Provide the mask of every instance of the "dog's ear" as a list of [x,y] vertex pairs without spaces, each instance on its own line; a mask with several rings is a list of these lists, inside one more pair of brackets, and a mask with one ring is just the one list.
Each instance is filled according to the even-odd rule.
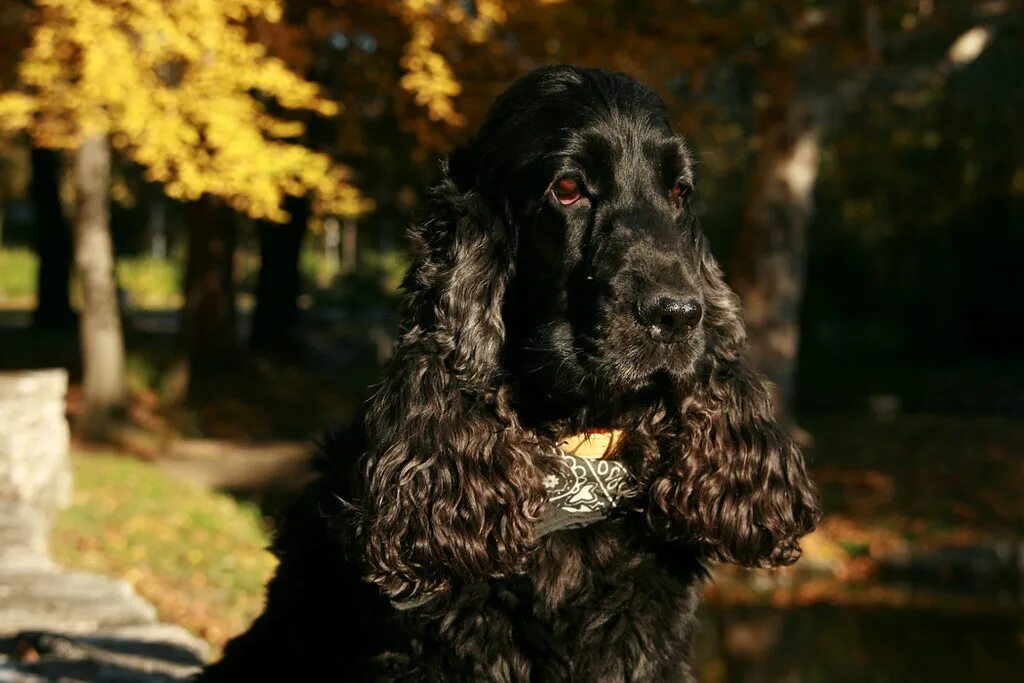
[[742,356],[746,344],[737,296],[723,282],[721,272],[700,236],[700,274],[705,295],[707,360],[698,367],[694,383],[681,391],[675,405],[660,417],[663,424],[671,423],[675,427],[663,430],[658,445],[658,456],[647,463],[657,471],[650,481],[649,522],[698,546],[712,559],[748,566],[775,566],[793,564],[800,556],[799,539],[813,529],[820,515],[816,491],[806,472],[803,457],[787,430],[775,421],[769,391],[763,379],[750,369]]
[[432,194],[427,217],[411,231],[420,252],[404,283],[407,290],[400,338],[387,377],[371,402],[364,422],[369,447],[363,459],[356,532],[367,563],[367,577],[394,599],[422,598],[446,589],[453,580],[473,580],[514,572],[534,542],[533,527],[545,501],[542,476],[533,460],[535,446],[511,409],[499,366],[504,337],[501,305],[514,260],[512,228],[496,216],[470,184],[462,162],[455,182],[445,166],[445,178]]

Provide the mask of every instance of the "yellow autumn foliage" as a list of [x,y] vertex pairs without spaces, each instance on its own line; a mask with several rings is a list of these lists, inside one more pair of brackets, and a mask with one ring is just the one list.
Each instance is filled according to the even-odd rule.
[[38,12],[30,45],[18,66],[19,89],[0,95],[0,129],[27,130],[39,146],[73,149],[87,134],[109,134],[115,146],[146,169],[147,178],[162,183],[170,196],[190,200],[207,193],[225,198],[233,207],[250,215],[281,221],[287,217],[280,208],[284,194],[315,193],[319,212],[353,216],[369,208],[369,203],[351,183],[346,169],[295,141],[303,133],[303,124],[270,113],[269,101],[287,110],[303,110],[329,116],[338,113],[339,105],[321,96],[318,86],[301,78],[247,35],[246,23],[255,20],[278,22],[282,9],[280,0],[37,0]]
[[[430,121],[456,127],[464,125],[467,119],[458,111],[455,101],[462,91],[461,85],[443,50],[445,41],[440,40],[441,35],[451,35],[470,44],[480,44],[493,37],[495,29],[506,22],[510,13],[524,9],[559,4],[563,0],[478,0],[472,4],[473,12],[468,11],[469,4],[459,0],[399,0],[395,10],[400,19],[409,27],[410,40],[406,43],[401,60],[404,73],[398,84],[412,95],[414,103],[425,109]],[[424,134],[418,134],[422,142],[430,137],[425,129],[430,122],[419,122]]]

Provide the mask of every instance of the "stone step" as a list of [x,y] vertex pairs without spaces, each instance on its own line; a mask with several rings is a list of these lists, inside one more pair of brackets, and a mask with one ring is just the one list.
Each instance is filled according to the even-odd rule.
[[51,630],[72,633],[88,633],[105,627],[156,623],[155,609],[136,594],[127,583],[85,573],[55,570],[35,572],[0,572],[0,634],[10,634],[26,630]]
[[39,573],[52,572],[60,568],[48,556],[44,555],[26,552],[17,552],[17,550],[0,549],[0,577],[30,573]]

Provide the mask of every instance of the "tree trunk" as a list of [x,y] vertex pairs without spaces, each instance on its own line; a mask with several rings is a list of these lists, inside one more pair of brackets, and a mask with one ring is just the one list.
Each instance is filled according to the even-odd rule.
[[110,149],[108,139],[103,135],[94,135],[83,140],[75,154],[74,175],[76,206],[74,225],[74,256],[83,296],[79,325],[82,350],[84,414],[82,425],[90,435],[102,436],[109,430],[111,419],[123,410],[125,398],[125,352],[115,278],[113,245],[109,225]]
[[776,407],[783,413],[792,405],[800,334],[799,317],[805,275],[806,235],[813,208],[813,193],[818,175],[822,118],[821,107],[798,97],[795,66],[790,65],[768,75],[765,81],[769,88],[766,106],[761,110],[759,123],[760,149],[749,188],[731,271],[731,283],[742,301],[750,345],[749,357],[753,365],[776,385]]
[[358,232],[355,220],[351,218],[346,218],[343,222],[342,226],[341,243],[341,263],[340,272],[343,274],[350,274],[355,272],[357,266],[358,244]]
[[183,385],[191,389],[196,377],[237,367],[239,347],[237,342],[234,273],[234,258],[237,240],[237,223],[233,211],[221,200],[207,194],[190,205],[188,212],[189,247],[186,274],[186,300],[182,315],[182,339],[189,366]]
[[69,285],[72,262],[72,245],[71,228],[62,211],[59,190],[60,168],[60,155],[57,151],[34,147],[31,156],[31,188],[30,195],[35,219],[34,244],[39,263],[37,278],[37,300],[33,318],[33,327],[38,330],[51,329],[70,329],[74,323],[74,315],[70,306]]
[[299,320],[297,301],[300,291],[299,257],[310,213],[310,203],[308,199],[288,196],[284,207],[291,217],[288,223],[283,225],[261,220],[258,225],[261,251],[261,263],[258,278],[256,307],[254,313],[250,343],[252,349],[264,352],[290,352],[294,342]]

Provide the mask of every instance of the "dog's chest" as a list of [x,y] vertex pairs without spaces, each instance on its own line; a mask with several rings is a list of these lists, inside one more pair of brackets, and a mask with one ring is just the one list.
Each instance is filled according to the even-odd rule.
[[700,570],[648,550],[625,533],[622,524],[602,523],[590,527],[557,533],[545,538],[524,576],[461,586],[440,604],[406,616],[414,634],[412,650],[419,653],[417,668],[443,672],[462,672],[467,679],[553,681],[576,680],[686,680]]

